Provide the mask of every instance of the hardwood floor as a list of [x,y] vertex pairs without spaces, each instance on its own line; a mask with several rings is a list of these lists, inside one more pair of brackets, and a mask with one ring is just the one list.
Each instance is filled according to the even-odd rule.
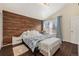
[[[55,52],[54,56],[77,56],[78,54],[78,46],[75,44],[74,44],[67,42],[63,42],[60,48],[61,49],[58,49],[56,53]],[[3,47],[0,52],[0,56],[13,56],[14,54],[12,48],[15,46],[10,45],[9,46]],[[34,55],[30,50],[20,55],[21,56],[34,56]],[[44,56],[42,54],[38,52],[36,55],[39,56]]]
[[78,46],[75,44],[74,44],[67,42],[63,42],[63,44],[61,46],[60,50],[59,50],[53,55],[58,56],[78,56]]

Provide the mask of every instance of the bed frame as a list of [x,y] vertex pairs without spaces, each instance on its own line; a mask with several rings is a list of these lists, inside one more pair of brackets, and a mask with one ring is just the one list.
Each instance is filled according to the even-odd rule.
[[22,43],[34,54],[35,57],[39,51],[38,47],[35,48],[34,52],[32,52],[32,51],[28,46],[23,40],[22,38]]

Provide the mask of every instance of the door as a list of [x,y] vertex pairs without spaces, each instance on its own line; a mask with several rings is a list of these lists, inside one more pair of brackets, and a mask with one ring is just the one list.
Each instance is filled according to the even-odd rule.
[[71,17],[71,31],[70,29],[71,37],[71,43],[73,43],[78,44],[79,42],[78,43],[79,39],[79,16],[73,16],[75,17]]

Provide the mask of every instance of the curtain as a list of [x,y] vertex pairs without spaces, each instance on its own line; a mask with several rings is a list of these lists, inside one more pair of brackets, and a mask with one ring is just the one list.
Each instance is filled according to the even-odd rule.
[[57,16],[56,21],[57,19],[57,27],[56,29],[57,35],[56,34],[57,38],[61,38],[61,41],[63,39],[61,26],[61,17],[63,16]]

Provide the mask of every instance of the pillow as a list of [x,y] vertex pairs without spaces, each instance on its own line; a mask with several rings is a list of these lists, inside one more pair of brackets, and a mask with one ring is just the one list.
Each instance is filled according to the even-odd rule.
[[28,31],[24,31],[22,34],[23,37],[30,38],[32,36],[31,31],[27,30]]
[[41,36],[42,34],[38,31],[34,30],[31,30],[31,33],[35,36]]
[[30,31],[29,30],[25,31],[22,33],[26,35],[30,34]]
[[23,36],[26,36],[27,38],[39,36],[41,36],[43,35],[39,32],[35,30],[31,30],[30,32],[29,30],[24,32],[23,31]]

